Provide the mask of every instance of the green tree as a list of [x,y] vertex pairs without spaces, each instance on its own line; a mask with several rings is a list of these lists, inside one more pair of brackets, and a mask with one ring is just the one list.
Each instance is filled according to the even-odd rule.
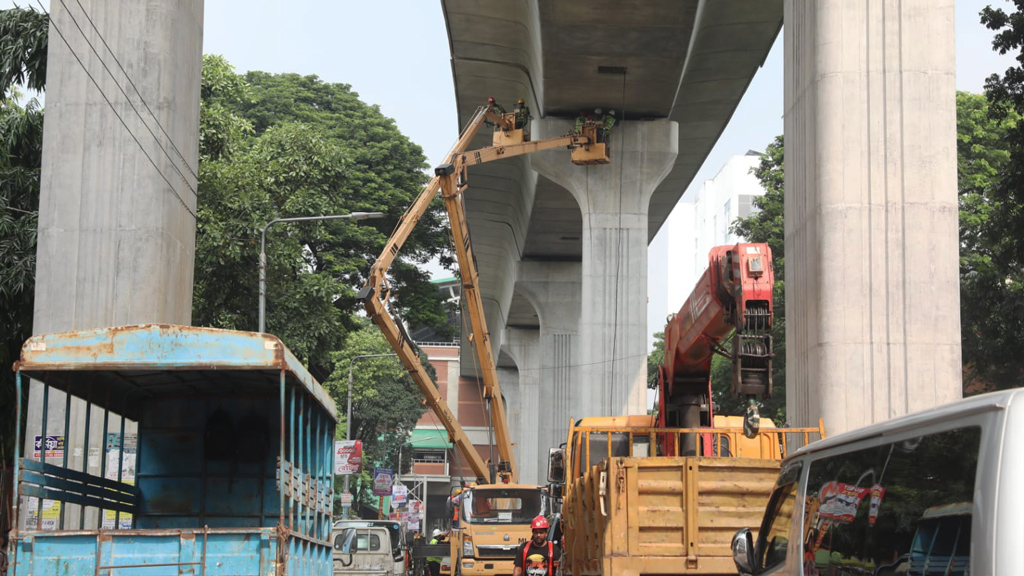
[[[332,355],[335,368],[325,385],[342,412],[346,409],[350,365],[353,373],[352,422],[346,421],[343,412],[339,417],[338,438],[344,438],[346,427],[351,426],[351,438],[362,440],[364,455],[364,488],[355,494],[359,502],[376,505],[369,488],[370,474],[375,465],[407,470],[411,460],[412,450],[402,451],[402,463],[398,462],[400,447],[408,441],[413,428],[425,411],[420,392],[397,357],[390,356],[352,360],[359,355],[390,354],[394,352],[376,326],[364,319],[360,319],[355,330],[349,334],[343,347]],[[436,374],[424,355],[420,357],[432,379],[436,380]],[[335,482],[340,487],[341,478]]]
[[[0,325],[4,326],[0,339],[0,381],[0,465],[13,457],[16,414],[14,375],[9,368],[19,356],[21,346],[31,334],[33,308],[37,218],[42,146],[43,113],[37,100],[31,99],[23,105],[17,104],[21,97],[17,87],[21,84],[30,90],[41,91],[45,85],[48,23],[45,15],[30,9],[15,8],[0,11]],[[23,397],[23,406],[27,406],[27,393]]]
[[[773,392],[771,397],[762,401],[762,416],[772,418],[778,426],[786,423],[786,349],[785,326],[786,320],[785,277],[784,200],[784,139],[780,134],[767,147],[753,173],[767,193],[752,202],[758,210],[745,218],[739,218],[731,225],[733,233],[755,243],[767,243],[772,252],[775,283],[773,289],[773,320],[771,332],[774,354],[772,361]],[[732,399],[729,363],[723,359],[716,359],[712,368],[713,395],[725,415],[742,415],[745,404],[741,399]]]
[[[425,183],[423,155],[377,107],[363,104],[347,85],[324,83],[314,76],[252,72],[240,77],[222,57],[208,56],[204,59],[201,118],[202,127],[194,316],[197,324],[251,330],[257,326],[257,263],[261,228],[275,218],[337,214],[353,211],[384,212],[386,219],[361,223],[341,221],[277,224],[267,232],[267,331],[278,334],[321,380],[331,373],[331,352],[340,349],[347,333],[357,327],[355,294],[404,210]],[[446,255],[446,238],[439,204],[419,224],[391,269],[390,280],[395,296],[394,307],[408,323],[450,330],[440,297],[419,265],[433,256]]]
[[1004,253],[1006,243],[1015,241],[1002,233],[1006,224],[1000,213],[1009,200],[1001,190],[1003,176],[1011,157],[1006,135],[1016,127],[1020,115],[1010,108],[994,115],[984,95],[957,92],[957,132],[960,253],[961,327],[965,393],[972,393],[1019,383],[1024,365],[1017,357],[1016,349],[1024,342],[1013,330],[1013,326],[1021,327],[1021,286],[1017,271],[1009,267],[1015,261]]

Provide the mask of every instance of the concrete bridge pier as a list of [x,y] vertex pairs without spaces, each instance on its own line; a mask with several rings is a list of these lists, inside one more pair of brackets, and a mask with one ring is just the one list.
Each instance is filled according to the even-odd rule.
[[[568,190],[578,202],[583,215],[579,357],[574,363],[580,375],[579,403],[574,407],[579,414],[599,416],[646,413],[647,261],[649,201],[654,190],[672,168],[678,151],[678,124],[668,120],[622,122],[613,132],[611,140],[611,164],[581,167],[573,164],[564,150],[532,155],[532,166],[538,172]],[[538,139],[563,134],[568,123],[563,119],[546,118],[534,122],[533,132]]]
[[955,91],[954,0],[851,1],[845,0],[785,0],[785,201],[788,399],[787,411],[792,425],[815,425],[821,416],[830,435],[960,398],[961,394]]
[[[83,0],[51,5],[44,135],[41,173],[35,301],[33,333],[43,333],[145,323],[190,324],[193,280],[204,0]],[[91,418],[91,447],[81,446],[85,423],[85,402],[72,401],[68,466],[99,475],[101,458],[85,456],[103,450],[102,420],[97,410]],[[35,436],[41,434],[43,409],[42,386],[33,382],[29,398],[26,452],[31,455]],[[49,397],[47,435],[64,434],[65,394],[53,390]],[[79,508],[73,504],[65,516],[69,526],[77,526]],[[87,522],[96,522],[95,512],[90,510]],[[118,430],[118,420],[111,419],[111,430]]]
[[538,330],[526,328],[506,328],[504,338],[503,350],[516,364],[516,368],[498,367],[499,381],[506,401],[510,432],[515,444],[514,451],[519,472],[519,483],[537,484],[544,472],[540,472],[541,461],[544,457],[537,450],[539,429],[536,425],[537,417],[542,405],[543,388],[540,377],[541,372],[535,368],[540,362],[540,338]]
[[[581,263],[519,261],[517,271],[516,291],[534,305],[540,322],[539,339],[539,354],[535,364],[525,368],[520,366],[520,376],[533,372],[540,385],[538,410],[533,416],[538,428],[535,450],[542,459],[546,457],[549,448],[556,447],[566,440],[569,419],[587,416],[580,410],[579,368],[575,366],[578,357],[581,290]],[[540,470],[541,477],[545,476],[546,468]]]

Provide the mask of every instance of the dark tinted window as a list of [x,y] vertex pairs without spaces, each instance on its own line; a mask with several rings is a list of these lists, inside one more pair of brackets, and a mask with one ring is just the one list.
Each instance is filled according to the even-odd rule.
[[787,467],[781,474],[769,500],[757,545],[757,565],[766,570],[785,562],[789,545],[790,528],[795,514],[801,468],[797,463]]
[[970,528],[974,487],[981,436],[981,428],[971,427],[930,435],[814,461],[810,466],[804,514],[803,557],[805,574],[861,573],[957,576],[969,574]]

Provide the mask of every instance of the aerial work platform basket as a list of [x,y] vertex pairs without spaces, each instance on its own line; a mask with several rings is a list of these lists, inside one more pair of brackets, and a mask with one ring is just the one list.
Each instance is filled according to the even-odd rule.
[[572,162],[577,165],[595,165],[608,164],[610,160],[608,147],[606,143],[598,141],[598,125],[593,122],[587,122],[582,128],[582,135],[586,137],[588,143],[572,149],[571,156]]

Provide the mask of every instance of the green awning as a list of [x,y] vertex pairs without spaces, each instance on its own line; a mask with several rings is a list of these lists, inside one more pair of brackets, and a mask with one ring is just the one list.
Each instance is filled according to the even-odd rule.
[[440,449],[452,448],[452,444],[447,441],[447,433],[441,428],[418,428],[413,430],[409,443],[415,448]]

